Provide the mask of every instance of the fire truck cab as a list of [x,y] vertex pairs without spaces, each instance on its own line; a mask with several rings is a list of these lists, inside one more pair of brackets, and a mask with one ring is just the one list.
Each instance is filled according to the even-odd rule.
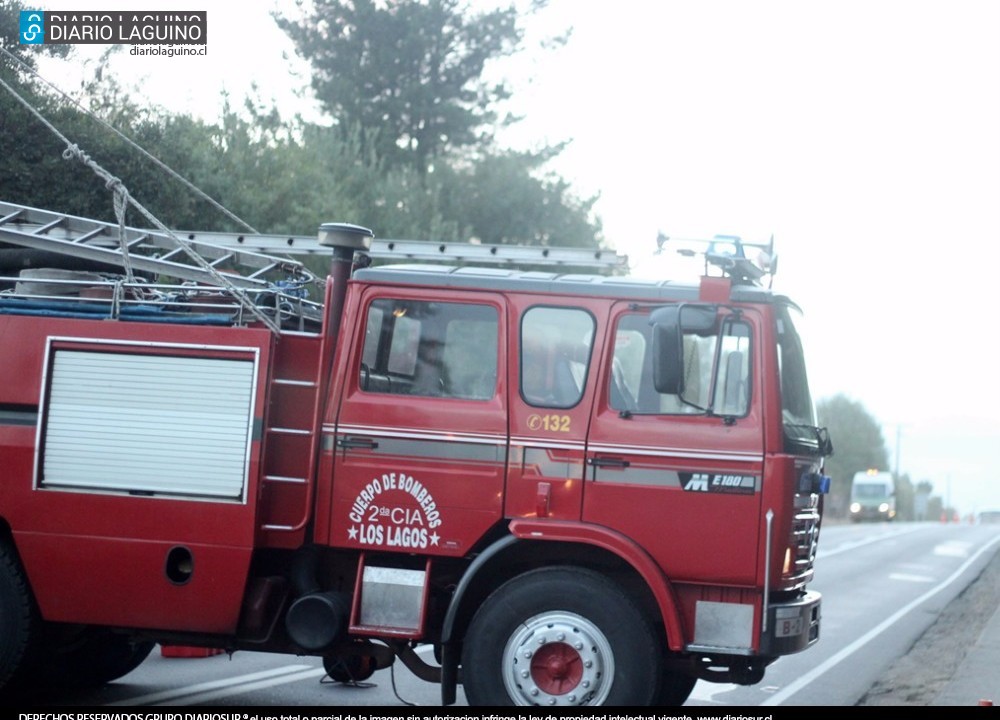
[[[728,259],[725,272],[690,283],[498,268],[415,265],[357,266],[367,241],[361,228],[323,226],[335,256],[320,307],[275,331],[244,315],[215,288],[187,287],[185,300],[151,300],[149,285],[87,280],[32,293],[31,278],[0,294],[0,370],[9,380],[0,389],[0,632],[0,683],[15,688],[55,678],[78,685],[105,683],[135,668],[155,642],[322,656],[331,678],[357,681],[399,659],[425,680],[442,683],[442,703],[454,703],[459,684],[472,705],[681,705],[698,679],[753,684],[775,658],[809,648],[819,637],[821,597],[810,589],[827,479],[821,469],[831,443],[815,422],[794,303],[752,281]],[[261,303],[275,313],[295,299],[280,293]],[[436,662],[426,664],[413,649],[433,644]]]

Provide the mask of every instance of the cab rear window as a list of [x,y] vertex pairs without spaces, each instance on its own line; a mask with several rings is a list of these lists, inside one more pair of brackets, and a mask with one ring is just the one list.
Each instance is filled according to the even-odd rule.
[[595,325],[593,317],[586,311],[576,308],[554,307],[533,307],[523,315],[521,326],[520,391],[525,403],[538,407],[567,409],[578,404],[582,397],[588,375]]

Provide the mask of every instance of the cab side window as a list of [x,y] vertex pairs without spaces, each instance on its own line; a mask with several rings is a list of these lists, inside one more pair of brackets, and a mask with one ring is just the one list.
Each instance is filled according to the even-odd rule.
[[497,387],[499,322],[496,308],[486,305],[386,299],[376,299],[369,306],[359,383],[362,391],[415,396],[486,400],[494,396]]
[[523,315],[521,326],[520,359],[520,393],[525,402],[532,406],[551,408],[569,408],[578,404],[583,395],[589,369],[595,326],[594,318],[586,311],[575,308],[547,307],[533,307]]
[[743,322],[728,322],[721,340],[719,363],[716,369],[716,378],[715,413],[721,415],[743,416],[749,411],[750,351],[750,328]]
[[750,361],[750,329],[747,323],[729,319],[724,321],[722,335],[685,333],[683,339],[684,392],[681,396],[656,393],[652,383],[651,330],[646,314],[628,314],[621,318],[616,329],[615,344],[609,386],[609,405],[613,410],[647,414],[703,414],[710,410],[717,415],[743,416],[749,411]]

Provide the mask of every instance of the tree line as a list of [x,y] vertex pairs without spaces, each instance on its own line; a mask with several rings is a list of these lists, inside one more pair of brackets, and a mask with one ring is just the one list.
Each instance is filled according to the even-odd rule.
[[[0,75],[65,136],[125,184],[130,194],[171,227],[204,230],[244,230],[107,128],[108,124],[260,232],[310,235],[325,221],[347,221],[370,226],[379,237],[586,247],[599,247],[604,240],[601,221],[593,209],[598,197],[579,197],[567,180],[546,168],[565,148],[561,143],[527,151],[501,147],[495,138],[500,129],[517,120],[500,111],[513,92],[504,82],[488,84],[482,77],[489,64],[521,51],[526,15],[513,6],[475,14],[456,0],[403,0],[389,4],[362,0],[317,0],[309,17],[274,17],[312,67],[312,87],[327,116],[323,122],[308,122],[282,108],[262,106],[252,98],[224,98],[219,121],[211,122],[137,102],[107,69],[114,47],[87,80],[79,101],[85,112],[33,78],[39,52],[72,54],[71,46],[21,46],[18,40],[19,0],[0,0],[0,48]],[[104,220],[114,220],[110,194],[87,167],[61,159],[65,145],[7,92],[0,88],[0,198],[6,201]]]
[[[852,479],[856,473],[871,469],[894,471],[890,466],[888,450],[878,423],[861,402],[841,393],[816,403],[819,424],[828,428],[834,445],[834,453],[826,461],[826,474],[830,476],[832,486],[824,508],[825,513],[838,518],[848,517]],[[907,473],[894,473],[897,515],[900,520],[938,520],[944,514],[953,515],[954,509],[945,507],[941,496],[933,495],[933,483],[925,478],[915,483]],[[918,502],[918,495],[925,496],[926,502]]]

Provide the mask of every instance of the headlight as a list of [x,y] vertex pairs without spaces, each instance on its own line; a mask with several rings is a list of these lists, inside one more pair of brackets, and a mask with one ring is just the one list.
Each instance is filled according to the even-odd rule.
[[888,503],[881,503],[879,506],[879,512],[882,513],[887,513],[889,509],[889,507]]
[[860,512],[861,508],[861,507],[860,503],[855,502],[850,505],[850,512],[855,513],[856,513]]

